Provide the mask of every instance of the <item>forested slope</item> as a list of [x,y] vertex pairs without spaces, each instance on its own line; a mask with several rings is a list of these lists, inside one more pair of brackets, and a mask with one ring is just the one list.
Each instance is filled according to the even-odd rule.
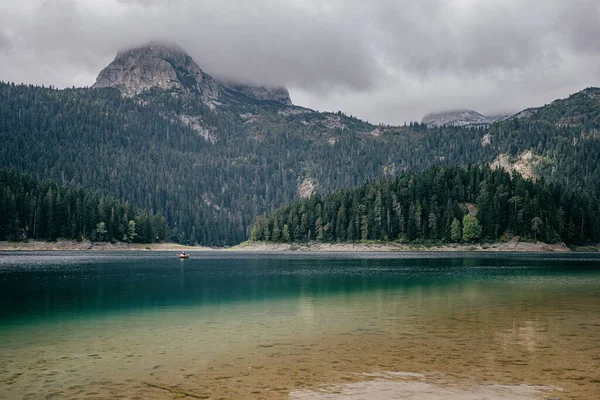
[[[323,194],[408,170],[419,171],[435,165],[449,166],[491,162],[501,153],[513,158],[529,149],[541,160],[532,166],[535,174],[579,192],[589,193],[597,199],[600,194],[600,143],[598,139],[597,104],[593,102],[567,102],[559,109],[563,119],[576,114],[569,125],[552,120],[524,118],[514,119],[479,128],[444,127],[431,129],[417,123],[399,127],[375,126],[341,113],[321,113],[272,101],[260,101],[232,92],[221,106],[211,109],[198,98],[157,89],[146,91],[134,97],[124,97],[115,89],[57,89],[0,83],[0,162],[4,166],[30,172],[38,178],[51,178],[63,184],[80,185],[165,216],[171,228],[173,240],[185,244],[227,245],[246,240],[256,216],[298,198],[301,183],[307,181]],[[595,96],[598,89],[586,89],[586,96]]]
[[583,243],[600,239],[600,205],[587,196],[577,196],[556,184],[550,184],[543,180],[536,182],[499,170],[493,170],[486,166],[471,166],[467,168],[453,167],[434,167],[419,173],[402,172],[395,179],[370,182],[356,188],[336,191],[326,196],[316,195],[306,200],[298,200],[258,219],[252,230],[251,239],[257,241],[284,242],[307,242],[313,240],[325,242],[353,242],[361,240],[397,241],[415,243],[466,242],[481,240],[495,241],[512,237],[549,242]]
[[170,232],[166,219],[162,216],[152,214],[112,197],[107,197],[85,189],[61,185],[46,179],[39,182],[29,174],[21,173],[0,167],[0,240],[21,240],[29,238],[48,240],[63,238],[79,240],[84,239],[95,241],[132,241],[146,243],[162,241],[170,237]]

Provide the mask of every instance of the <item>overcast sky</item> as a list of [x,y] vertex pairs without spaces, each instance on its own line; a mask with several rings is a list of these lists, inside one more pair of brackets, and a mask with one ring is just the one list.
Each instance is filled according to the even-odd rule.
[[59,86],[91,86],[100,70],[112,60],[118,50],[153,40],[165,40],[180,43],[205,71],[216,76],[263,84],[285,84],[289,89],[294,103],[323,111],[343,111],[371,121],[396,124],[421,119],[425,113],[449,109],[471,108],[486,114],[514,111],[543,104],[590,86],[600,86],[600,0],[592,0],[265,0],[0,0],[0,80]]

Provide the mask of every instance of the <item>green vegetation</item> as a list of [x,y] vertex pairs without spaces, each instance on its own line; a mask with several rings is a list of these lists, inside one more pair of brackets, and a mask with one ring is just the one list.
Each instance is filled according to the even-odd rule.
[[[503,121],[488,128],[449,127],[429,129],[417,123],[397,127],[375,126],[342,113],[320,113],[285,106],[273,101],[258,101],[234,93],[213,111],[198,97],[154,89],[133,98],[122,97],[116,89],[57,89],[0,83],[0,159],[3,166],[30,173],[38,179],[49,179],[70,187],[82,187],[129,203],[152,214],[164,215],[171,230],[171,240],[178,243],[222,246],[236,244],[248,238],[256,217],[296,199],[299,183],[309,177],[322,195],[344,188],[354,187],[383,176],[393,179],[401,171],[420,171],[435,166],[461,166],[491,162],[501,153],[514,157],[529,149],[542,160],[533,171],[546,182],[559,184],[580,195],[600,200],[600,141],[598,115],[597,89],[591,89],[537,110],[534,117]],[[543,225],[525,222],[527,235],[546,239],[546,220],[540,216]],[[374,236],[369,220],[360,220],[353,234],[365,239]],[[275,234],[279,240],[296,240],[295,226],[283,224]],[[427,231],[443,231],[441,220],[430,220],[428,210],[421,221]],[[320,230],[311,227],[311,237],[327,237],[324,223]],[[491,236],[482,220],[484,239]],[[207,132],[214,137],[215,143],[204,138]],[[462,226],[462,213],[455,216]]]
[[598,127],[600,123],[600,88],[588,88],[570,96],[566,99],[559,99],[543,107],[530,109],[526,110],[522,113],[524,118],[543,123],[555,125],[562,125],[579,126],[588,131]]
[[463,217],[462,228],[463,233],[462,236],[462,240],[465,242],[469,242],[477,240],[480,238],[482,231],[482,226],[477,218],[469,214],[465,214]]
[[[337,191],[327,196],[316,195],[304,201],[298,200],[258,219],[252,230],[251,239],[257,241],[284,242],[305,242],[313,240],[325,242],[350,242],[370,240],[384,241],[393,240],[410,243],[471,242],[480,240],[495,241],[506,235],[547,242],[583,243],[600,239],[600,206],[589,198],[568,193],[560,185],[539,181],[525,180],[518,174],[513,177],[501,170],[492,170],[486,166],[471,166],[467,168],[451,167],[434,167],[420,173],[402,172],[396,179],[370,182],[356,188]],[[279,235],[283,232],[292,232],[291,237]]]
[[171,236],[165,217],[154,215],[111,197],[106,197],[84,189],[58,185],[50,180],[37,181],[31,175],[0,168],[0,240],[24,240],[28,238],[50,240],[61,238],[81,240],[139,242],[147,243],[165,240]]

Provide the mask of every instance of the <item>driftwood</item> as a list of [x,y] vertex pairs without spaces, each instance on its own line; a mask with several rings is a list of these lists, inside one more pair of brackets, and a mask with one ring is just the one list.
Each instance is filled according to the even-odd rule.
[[162,389],[173,393],[187,396],[200,399],[205,399],[209,398],[209,396],[196,393],[185,390],[170,386],[166,385],[163,385],[158,383],[142,382],[144,384],[148,386]]

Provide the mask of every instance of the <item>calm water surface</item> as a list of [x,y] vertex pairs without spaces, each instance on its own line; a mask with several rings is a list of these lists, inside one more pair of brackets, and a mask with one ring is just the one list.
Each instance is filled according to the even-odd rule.
[[363,381],[393,370],[424,374],[415,379],[454,388],[478,385],[540,385],[553,392],[539,397],[600,399],[600,257],[595,255],[483,254],[477,256],[450,254],[284,254],[278,255],[250,254],[196,253],[183,262],[170,253],[129,252],[123,253],[15,252],[0,254],[0,398],[172,398],[185,392],[208,398],[287,398],[290,392],[321,388],[323,384]]

